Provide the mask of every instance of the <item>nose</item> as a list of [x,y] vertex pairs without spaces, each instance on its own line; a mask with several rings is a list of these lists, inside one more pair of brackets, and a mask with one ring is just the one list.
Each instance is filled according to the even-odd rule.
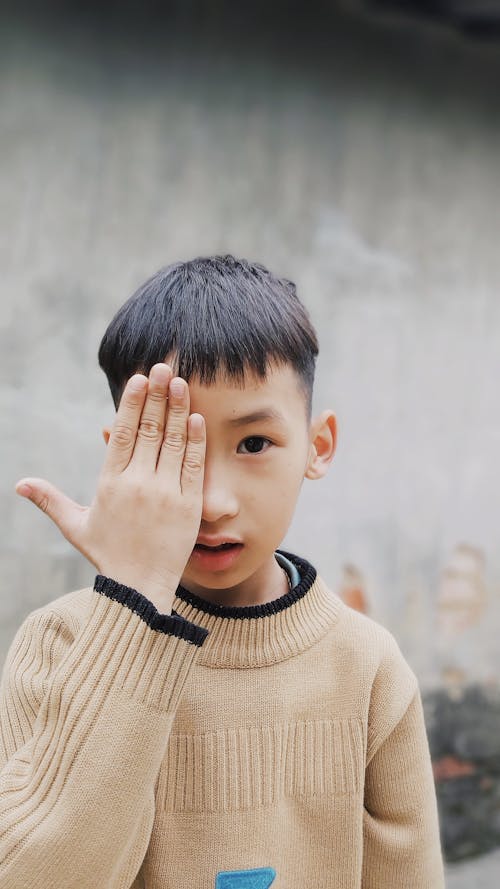
[[239,510],[238,499],[234,490],[234,486],[231,481],[231,477],[226,467],[222,464],[206,460],[204,473],[203,496],[202,521],[208,523],[215,523],[225,517],[233,517],[237,515]]

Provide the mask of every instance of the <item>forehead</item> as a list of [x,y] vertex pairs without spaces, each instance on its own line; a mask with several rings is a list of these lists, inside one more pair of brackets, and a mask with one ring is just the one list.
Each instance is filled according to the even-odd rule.
[[189,381],[190,407],[191,412],[209,412],[227,421],[249,413],[267,409],[279,413],[287,424],[297,418],[297,411],[304,411],[304,395],[300,387],[298,376],[291,365],[269,366],[264,380],[254,373],[246,371],[243,382],[228,378],[221,372],[212,384],[201,384],[197,378],[193,378]]

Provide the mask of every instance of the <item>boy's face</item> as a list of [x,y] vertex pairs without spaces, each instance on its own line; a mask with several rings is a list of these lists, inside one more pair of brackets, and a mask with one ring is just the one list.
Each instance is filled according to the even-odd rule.
[[[294,370],[290,365],[271,366],[265,380],[247,374],[244,389],[220,376],[214,384],[205,386],[192,379],[189,384],[190,412],[201,413],[205,419],[207,440],[204,476],[202,515],[199,536],[232,538],[242,542],[228,566],[216,565],[212,557],[202,557],[193,551],[180,581],[188,590],[212,602],[230,605],[258,604],[272,600],[288,591],[287,580],[274,556],[290,525],[304,477],[319,478],[325,474],[333,457],[336,441],[336,421],[332,411],[327,410],[307,424],[305,398]],[[243,417],[263,411],[274,411],[275,417],[243,421]]]

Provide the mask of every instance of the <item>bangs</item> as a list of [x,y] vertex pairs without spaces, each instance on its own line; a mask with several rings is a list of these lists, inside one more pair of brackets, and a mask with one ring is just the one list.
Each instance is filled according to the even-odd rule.
[[269,365],[290,363],[294,368],[310,402],[318,347],[316,335],[304,306],[297,297],[295,285],[287,279],[274,277],[264,266],[227,256],[200,258],[164,267],[144,283],[119,310],[108,327],[99,348],[99,364],[106,373],[116,408],[128,379],[137,371],[147,375],[154,364],[168,360],[176,374],[188,382],[195,377],[204,385],[213,384],[219,374],[243,387],[246,373],[264,380]]

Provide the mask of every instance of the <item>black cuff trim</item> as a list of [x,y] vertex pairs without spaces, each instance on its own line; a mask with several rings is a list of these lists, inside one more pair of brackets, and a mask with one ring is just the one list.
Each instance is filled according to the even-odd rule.
[[301,576],[301,582],[284,595],[272,601],[260,605],[240,606],[229,606],[213,603],[199,597],[180,585],[177,589],[176,596],[198,610],[211,615],[230,618],[259,618],[275,614],[291,606],[306,594],[316,579],[317,572],[313,565],[303,558],[291,553],[278,549],[277,551],[294,563]]
[[94,590],[122,604],[138,615],[152,629],[165,634],[172,635],[201,647],[209,633],[208,630],[180,617],[176,613],[169,615],[161,614],[149,599],[136,590],[105,576],[97,574],[95,579]]

